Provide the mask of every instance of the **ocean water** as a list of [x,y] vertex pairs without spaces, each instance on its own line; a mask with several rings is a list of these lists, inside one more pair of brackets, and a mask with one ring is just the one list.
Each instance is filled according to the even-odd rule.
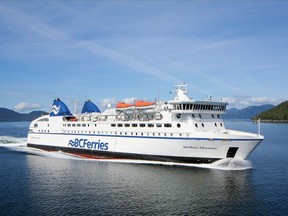
[[[287,184],[288,180],[288,124],[261,124],[261,134],[265,135],[265,139],[247,160],[226,159],[209,165],[183,165],[172,163],[141,161],[105,161],[81,159],[62,152],[47,152],[26,147],[26,138],[29,122],[19,123],[0,123],[0,215],[288,215],[288,204],[287,200],[288,188]],[[257,132],[257,127],[250,122],[227,122],[225,127],[253,132]]]

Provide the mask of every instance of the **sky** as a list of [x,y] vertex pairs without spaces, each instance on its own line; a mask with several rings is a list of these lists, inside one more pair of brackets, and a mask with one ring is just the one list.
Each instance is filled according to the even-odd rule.
[[74,111],[75,100],[80,105],[89,98],[103,110],[109,103],[113,106],[119,101],[130,101],[135,99],[168,101],[174,97],[169,92],[174,89],[174,85],[185,82],[188,86],[189,96],[196,100],[201,100],[210,95],[215,99],[221,98],[229,103],[229,107],[243,108],[249,106],[268,104],[276,105],[288,99],[288,12],[288,1],[250,1],[242,0],[232,1],[220,0],[208,1],[165,0],[153,1],[147,0],[131,1],[117,0],[97,1],[87,0],[62,1],[50,0],[34,1],[0,0],[0,106],[20,112],[26,113],[35,110],[49,111],[55,98],[60,98]]

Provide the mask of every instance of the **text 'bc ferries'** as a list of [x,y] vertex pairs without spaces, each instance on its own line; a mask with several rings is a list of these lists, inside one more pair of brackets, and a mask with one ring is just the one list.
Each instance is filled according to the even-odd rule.
[[132,104],[120,102],[113,108],[109,108],[101,113],[96,105],[89,100],[85,102],[81,114],[72,114],[64,103],[59,99],[54,100],[51,112],[38,118],[31,123],[28,135],[28,146],[50,151],[61,151],[70,153],[85,157],[93,158],[110,159],[114,158],[123,159],[133,159],[178,162],[189,163],[210,163],[225,158],[229,158],[246,159],[249,155],[263,139],[263,135],[226,129],[222,117],[226,111],[227,103],[220,100],[212,100],[211,98],[199,101],[191,99],[187,96],[187,87],[184,83],[183,85],[177,85],[175,98],[165,103],[141,101],[136,101]]

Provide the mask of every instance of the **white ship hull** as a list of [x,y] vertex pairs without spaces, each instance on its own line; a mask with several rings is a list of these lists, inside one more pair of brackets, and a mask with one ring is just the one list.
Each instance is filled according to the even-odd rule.
[[89,157],[110,158],[137,159],[167,161],[191,163],[210,163],[223,158],[231,157],[241,159],[246,159],[247,157],[256,147],[262,140],[262,137],[248,138],[227,139],[227,137],[202,138],[190,137],[159,137],[143,136],[139,137],[133,136],[90,135],[84,134],[59,134],[29,133],[28,138],[28,146],[51,151],[51,150],[56,151],[58,150]]
[[29,128],[27,146],[54,151],[63,151],[88,157],[101,158],[110,158],[139,159],[165,161],[192,163],[210,163],[223,158],[231,158],[246,159],[249,155],[263,139],[258,130],[258,134],[229,130],[225,128],[224,123],[221,116],[225,114],[227,103],[220,101],[194,101],[186,96],[187,92],[184,85],[180,85],[174,100],[161,104],[141,101],[141,109],[135,105],[124,109],[122,108],[108,109],[101,113],[97,106],[90,101],[85,102],[81,114],[76,114],[72,115],[67,107],[60,99],[54,100],[51,112],[33,121]]

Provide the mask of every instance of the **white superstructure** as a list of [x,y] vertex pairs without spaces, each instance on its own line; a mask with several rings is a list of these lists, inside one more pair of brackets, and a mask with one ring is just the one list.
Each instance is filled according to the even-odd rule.
[[226,129],[223,121],[221,117],[226,111],[227,103],[220,100],[214,102],[211,98],[201,101],[192,100],[187,97],[186,85],[177,85],[176,94],[175,99],[163,104],[153,102],[137,101],[133,104],[126,104],[121,102],[114,108],[110,108],[101,113],[97,106],[90,101],[86,101],[81,114],[71,114],[69,110],[63,102],[58,99],[54,101],[50,114],[38,118],[31,123],[28,135],[28,146],[39,148],[46,150],[59,150],[83,156],[97,158],[113,158],[154,160],[193,163],[210,163],[217,160],[229,157],[233,158],[246,159],[247,157],[263,139],[262,135]]

